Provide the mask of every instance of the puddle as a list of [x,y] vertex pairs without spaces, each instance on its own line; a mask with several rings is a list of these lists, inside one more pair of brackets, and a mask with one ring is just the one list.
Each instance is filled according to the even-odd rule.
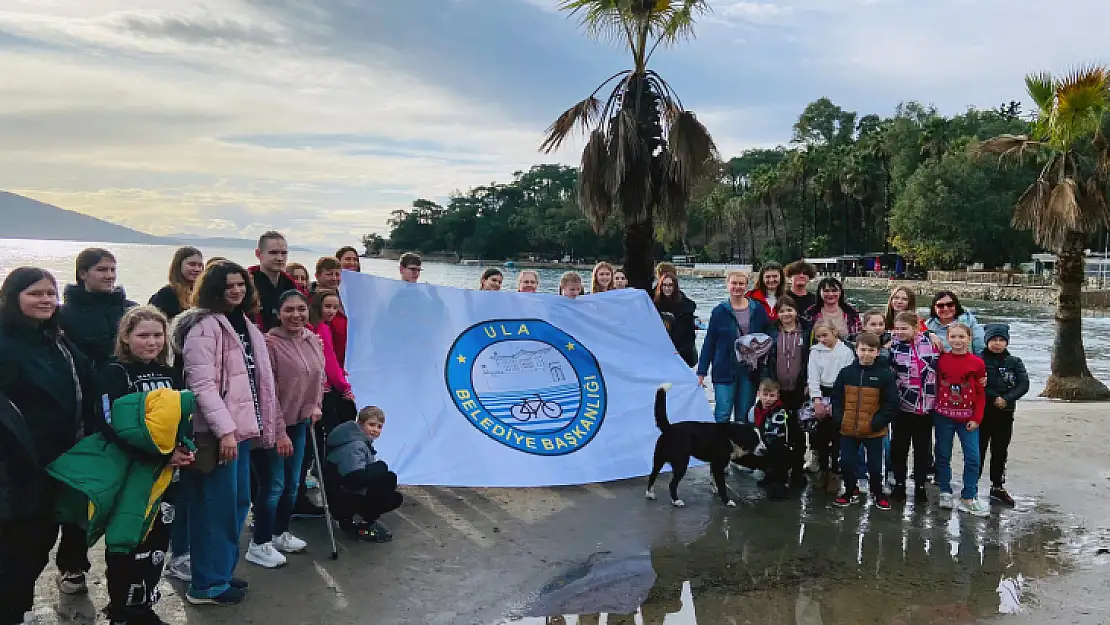
[[969,624],[986,617],[1023,611],[1036,602],[1034,581],[1065,572],[1081,539],[1078,528],[1062,526],[1058,517],[1041,509],[1003,512],[986,519],[976,519],[931,507],[916,512],[911,504],[902,512],[880,512],[861,507],[829,511],[821,498],[805,497],[799,503],[776,511],[758,508],[710,517],[701,535],[685,541],[676,536],[664,536],[650,552],[628,555],[599,552],[580,563],[564,566],[529,599],[511,611],[512,619],[500,622],[522,625],[865,625]]

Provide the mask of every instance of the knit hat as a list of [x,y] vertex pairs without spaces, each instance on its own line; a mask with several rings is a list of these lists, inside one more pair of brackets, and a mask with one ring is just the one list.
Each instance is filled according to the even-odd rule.
[[1008,344],[1010,340],[1010,329],[1008,324],[997,323],[995,324],[987,324],[985,327],[985,341],[988,342],[994,338],[1003,338]]

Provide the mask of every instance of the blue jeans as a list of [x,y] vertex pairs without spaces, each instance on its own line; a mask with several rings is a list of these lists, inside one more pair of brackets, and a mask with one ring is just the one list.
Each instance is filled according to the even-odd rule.
[[[869,480],[869,490],[872,497],[879,498],[882,494],[882,438],[855,438],[847,436],[841,436],[840,441],[841,460],[840,464],[846,495],[850,497],[857,486],[857,482],[860,477],[866,476]],[[856,457],[866,449],[866,466],[863,472],[857,474],[857,463],[852,462],[852,457]]]
[[[891,439],[888,429],[888,434],[882,438],[882,454],[883,458],[881,467],[885,468],[884,474],[892,471],[891,450]],[[858,462],[856,475],[859,477],[866,476],[868,472],[867,446],[860,446],[858,454]]]
[[977,484],[979,477],[980,458],[979,453],[979,430],[967,431],[966,422],[955,421],[934,413],[936,480],[942,493],[952,494],[951,481],[952,477],[951,460],[954,434],[959,438],[964,458],[962,499],[974,499],[978,496]]
[[191,544],[192,582],[188,592],[195,597],[216,597],[227,590],[239,557],[239,538],[250,507],[250,463],[251,441],[239,443],[236,459],[225,464],[220,464],[208,475],[194,474],[191,478],[192,486],[190,494],[189,533]]
[[747,422],[748,414],[755,402],[756,390],[756,385],[746,371],[737,372],[735,382],[729,383],[714,384],[714,417],[717,422],[726,422],[730,421]]
[[306,422],[286,428],[286,433],[293,445],[293,454],[289,457],[281,457],[275,448],[269,449],[259,449],[252,451],[252,457],[258,482],[258,492],[254,508],[254,528],[253,543],[260,545],[271,541],[272,537],[281,535],[288,530],[295,499],[298,490],[302,464],[305,450],[306,430]]
[[189,501],[192,487],[193,471],[186,469],[179,471],[178,482],[175,487],[174,514],[174,519],[170,529],[171,534],[170,551],[174,557],[181,557],[190,553],[188,522]]

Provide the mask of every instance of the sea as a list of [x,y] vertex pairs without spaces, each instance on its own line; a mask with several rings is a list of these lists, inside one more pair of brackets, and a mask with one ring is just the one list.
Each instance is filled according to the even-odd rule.
[[[103,247],[111,250],[118,260],[119,283],[131,299],[145,303],[152,294],[166,284],[170,262],[176,247],[172,246],[31,240],[0,239],[0,281],[13,269],[22,266],[34,266],[50,270],[61,284],[73,282],[75,277],[74,261],[80,250],[89,247]],[[983,322],[1005,322],[1011,325],[1011,351],[1023,359],[1031,377],[1030,399],[1042,391],[1050,370],[1050,357],[1054,334],[1053,309],[1048,306],[1021,303],[977,301],[963,302]],[[1110,384],[1110,315],[1091,312],[1084,317],[1084,338],[1089,367],[1096,377]],[[421,280],[432,284],[463,288],[477,288],[483,267],[427,262]],[[698,317],[707,322],[712,308],[728,296],[722,279],[682,278],[680,287],[698,306]],[[848,297],[861,311],[885,305],[887,292],[849,289]],[[244,248],[204,248],[205,257],[222,256],[247,266],[256,263],[252,250]],[[362,259],[362,273],[398,279],[399,275],[396,261]],[[540,269],[540,292],[556,293],[561,270]],[[290,262],[300,262],[312,271],[316,260],[328,251],[290,252]],[[519,270],[503,268],[506,288],[514,288]],[[582,270],[583,279],[589,284],[589,273]]]

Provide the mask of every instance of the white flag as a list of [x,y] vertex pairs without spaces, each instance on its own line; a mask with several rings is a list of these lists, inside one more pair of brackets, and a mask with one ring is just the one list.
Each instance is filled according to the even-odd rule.
[[374,447],[405,484],[476,487],[528,487],[592,483],[648,475],[657,432],[653,414],[654,393],[661,382],[672,382],[669,400],[671,420],[713,421],[708,402],[694,375],[677,354],[650,299],[643,291],[628,289],[570,299],[553,295],[479,291],[404,282],[344,271],[341,292],[349,323],[346,365],[359,406],[378,405],[387,415],[385,431]]

